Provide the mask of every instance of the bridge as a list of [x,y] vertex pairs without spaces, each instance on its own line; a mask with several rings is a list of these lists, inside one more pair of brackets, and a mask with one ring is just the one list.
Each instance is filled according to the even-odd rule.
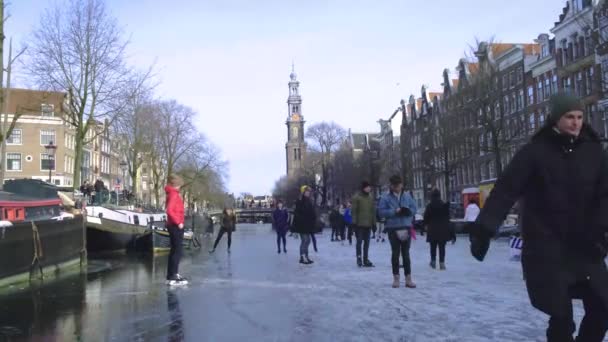
[[272,211],[275,209],[269,208],[244,208],[242,209],[235,209],[236,214],[238,223],[256,223],[260,222],[267,223],[272,223]]

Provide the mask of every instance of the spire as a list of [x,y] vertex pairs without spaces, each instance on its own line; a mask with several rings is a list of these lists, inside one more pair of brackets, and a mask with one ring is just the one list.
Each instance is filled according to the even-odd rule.
[[292,71],[290,75],[290,78],[292,82],[295,82],[297,78],[297,76],[295,72],[295,65],[293,61],[292,62]]

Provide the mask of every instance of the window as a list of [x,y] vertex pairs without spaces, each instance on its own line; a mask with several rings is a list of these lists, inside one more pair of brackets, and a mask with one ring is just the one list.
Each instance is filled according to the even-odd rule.
[[547,57],[549,54],[549,47],[546,43],[541,46],[541,58]]
[[518,110],[522,110],[523,109],[524,95],[524,90],[520,88],[517,100],[517,108]]
[[544,97],[545,99],[549,99],[551,95],[551,81],[550,77],[547,76],[545,79],[544,84]]
[[536,114],[532,113],[530,114],[529,115],[529,126],[530,132],[534,132],[536,128],[536,124],[535,115]]
[[553,75],[552,80],[552,90],[553,94],[556,94],[558,91],[558,80],[557,75]]
[[523,80],[523,69],[522,67],[518,67],[517,72],[517,84],[521,84]]
[[9,171],[22,171],[21,153],[7,153],[6,156],[6,170]]
[[45,117],[53,117],[54,115],[54,105],[50,104],[42,104],[41,107],[41,115]]
[[43,171],[47,170],[46,171],[50,170],[54,171],[55,169],[54,157],[52,157],[49,155],[45,153],[41,153],[40,156],[40,169]]
[[532,105],[534,102],[534,88],[533,86],[529,86],[528,89],[528,105]]
[[514,71],[511,71],[510,74],[510,84],[511,88],[515,86],[516,82],[516,76]]
[[489,178],[492,179],[496,177],[495,164],[493,161],[489,161],[488,160],[487,165],[489,172]]
[[51,142],[55,143],[56,142],[55,135],[55,131],[53,130],[40,130],[40,144],[43,145],[47,145],[51,143]]
[[[503,108],[504,112],[508,112],[510,107],[510,100],[508,95],[505,95],[503,101]],[[497,113],[493,113],[496,115],[497,115]],[[497,109],[499,109],[498,107]]]
[[488,173],[487,168],[485,163],[482,163],[480,166],[481,181],[482,180],[486,180],[488,175]]
[[537,83],[537,103],[541,103],[544,99],[543,94],[543,81],[539,78],[538,82]]
[[566,92],[568,93],[572,91],[572,87],[571,78],[569,77],[565,77],[567,78],[562,79],[563,87],[564,92]]
[[6,140],[6,143],[9,145],[21,145],[22,143],[22,129],[13,129],[13,130]]
[[538,126],[539,128],[543,126],[545,121],[545,110],[544,108],[540,110],[538,121]]
[[583,74],[582,72],[578,72],[576,75],[576,86],[575,84],[576,89],[576,93],[579,97],[583,97],[585,93],[584,93]]
[[517,102],[516,93],[513,93],[511,96],[511,104],[510,102],[511,108],[510,112],[513,113],[517,111]]
[[587,96],[591,95],[591,94],[593,90],[593,71],[594,73],[593,66],[586,71],[586,94]]
[[502,82],[502,86],[503,90],[506,90],[507,89],[509,84],[509,80],[508,75],[503,75]]

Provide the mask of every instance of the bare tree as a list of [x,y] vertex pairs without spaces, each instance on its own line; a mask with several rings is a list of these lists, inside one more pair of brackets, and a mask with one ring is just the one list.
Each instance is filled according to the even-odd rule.
[[312,143],[311,146],[318,148],[321,154],[321,170],[322,186],[321,188],[322,202],[323,207],[327,204],[328,185],[328,167],[330,163],[332,154],[342,143],[346,137],[346,131],[339,125],[333,122],[323,122],[312,125],[307,131],[306,136]]
[[[476,45],[472,49],[478,63],[478,70],[470,75],[470,79],[465,89],[457,94],[461,105],[455,111],[465,114],[474,113],[477,117],[478,128],[471,127],[473,131],[477,130],[479,134],[479,144],[480,150],[493,155],[496,175],[500,176],[503,168],[502,161],[503,153],[513,145],[514,141],[520,137],[523,126],[518,129],[510,127],[509,116],[509,109],[503,101],[503,94],[499,87],[500,73],[498,65],[489,58],[492,42],[477,41]],[[521,124],[520,120],[516,121]]]
[[[157,129],[154,123],[155,118],[159,109],[151,99],[151,87],[143,86],[148,75],[140,75],[141,78],[133,79],[129,86],[128,94],[133,94],[133,96],[127,96],[124,100],[126,104],[123,109],[121,114],[118,116],[112,129],[117,134],[116,139],[120,139],[120,149],[127,165],[127,171],[131,180],[131,184],[138,184],[139,171],[145,160],[145,155],[149,153],[153,146],[154,136]],[[133,187],[133,194],[138,197],[137,188]]]
[[163,171],[167,177],[173,174],[176,164],[189,153],[203,145],[205,138],[202,134],[198,133],[194,125],[193,120],[196,114],[191,108],[180,104],[174,100],[160,102],[160,110],[156,118],[156,122],[159,127],[157,131],[160,156],[160,160],[163,166]]
[[29,58],[26,64],[29,76],[40,89],[67,92],[69,97],[67,112],[64,116],[65,121],[75,129],[76,144],[74,170],[74,187],[79,185],[83,151],[87,134],[97,122],[106,120],[111,124],[122,111],[126,104],[123,100],[132,76],[125,64],[125,49],[127,44],[115,18],[107,11],[104,0],[70,0],[67,6],[59,3],[44,13],[37,28],[34,32],[28,52]]
[[[3,0],[0,0],[0,88],[0,107],[2,110],[2,118],[0,122],[0,137],[1,145],[0,152],[2,156],[6,156],[6,140],[12,133],[16,125],[17,121],[25,112],[18,110],[10,116],[8,112],[7,107],[10,98],[12,67],[20,56],[25,52],[25,48],[18,52],[13,57],[12,44],[12,38],[9,43],[9,48],[8,63],[5,69],[4,64],[4,40],[5,42],[4,26],[5,22],[10,18],[10,14],[5,16],[5,4]],[[3,187],[6,167],[6,159],[3,157],[0,160],[0,190]],[[6,87],[4,86],[5,76],[6,72]]]

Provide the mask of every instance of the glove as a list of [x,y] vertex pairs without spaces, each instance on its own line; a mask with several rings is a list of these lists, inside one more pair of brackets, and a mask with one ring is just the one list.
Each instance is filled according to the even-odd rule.
[[472,256],[476,259],[481,262],[483,261],[489,249],[490,244],[490,240],[493,235],[489,230],[485,228],[480,224],[475,223],[470,226],[470,233],[469,237],[471,242],[470,249]]

